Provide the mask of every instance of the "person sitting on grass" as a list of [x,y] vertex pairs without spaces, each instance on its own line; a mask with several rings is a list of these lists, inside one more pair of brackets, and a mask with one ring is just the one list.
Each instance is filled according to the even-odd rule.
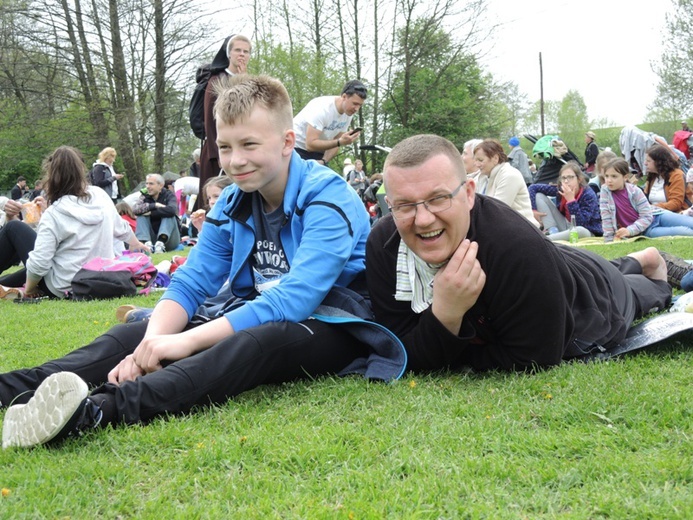
[[673,212],[650,204],[642,190],[628,181],[630,170],[627,161],[617,158],[608,163],[605,167],[605,182],[601,189],[600,196],[600,206],[605,242],[643,235],[651,238],[667,236],[693,236],[693,217]]
[[655,248],[648,248],[611,262],[591,252],[550,242],[532,223],[503,203],[475,193],[474,180],[467,179],[461,157],[452,142],[434,135],[416,135],[396,144],[384,163],[384,178],[391,214],[379,220],[371,232],[367,246],[367,280],[376,320],[399,336],[408,352],[408,370],[458,369],[471,366],[474,370],[525,370],[556,365],[567,359],[583,356],[595,349],[607,349],[624,338],[633,320],[669,304],[673,292],[667,282],[667,263]]
[[[149,319],[153,311],[153,308],[144,308],[129,304],[125,304],[118,307],[116,311],[116,317],[119,322],[128,323]],[[232,180],[225,174],[219,176],[210,178],[205,184],[204,190],[209,206],[209,211],[213,208],[220,196],[224,188],[232,184]],[[215,296],[206,300],[197,310],[195,314],[209,316],[214,314],[219,305],[224,305],[232,296],[228,279]],[[192,213],[191,218],[192,223],[199,233],[206,219],[206,209],[200,209]],[[188,259],[184,257],[173,257],[177,268]]]
[[213,208],[220,196],[223,190],[234,181],[226,175],[223,175],[211,178],[205,183],[203,188],[208,204],[208,208],[198,210],[192,213],[191,218],[192,225],[200,232],[205,221],[207,212]]
[[693,192],[687,190],[684,172],[679,169],[678,161],[667,145],[655,144],[646,150],[645,165],[647,174],[645,186],[643,190],[648,200],[651,204],[674,213],[678,213],[688,209],[693,202]]
[[527,186],[521,173],[508,162],[508,158],[499,142],[494,139],[485,139],[474,148],[474,155],[475,167],[480,171],[475,181],[478,183],[477,192],[502,201],[529,220],[533,225],[540,226],[533,214]]
[[146,194],[142,194],[133,207],[133,213],[137,216],[136,233],[139,240],[144,242],[155,253],[162,253],[175,250],[180,243],[180,234],[177,216],[177,201],[174,193],[166,188],[164,178],[159,174],[148,174],[146,178]]
[[[215,116],[221,166],[235,184],[226,188],[205,221],[199,241],[157,305],[150,320],[117,326],[85,347],[35,368],[0,374],[0,404],[8,407],[3,424],[3,447],[36,445],[54,441],[99,426],[145,422],[161,415],[186,412],[196,405],[219,403],[255,386],[329,374],[361,372],[370,377],[388,380],[402,375],[405,359],[401,344],[385,333],[393,349],[381,362],[369,356],[374,337],[362,342],[351,335],[365,331],[382,334],[382,327],[362,321],[357,331],[328,319],[310,319],[323,300],[343,316],[345,308],[364,313],[363,300],[350,296],[362,278],[365,265],[365,244],[370,227],[368,216],[356,193],[329,168],[301,158],[294,150],[292,107],[287,91],[278,80],[263,76],[240,75],[218,80]],[[217,315],[200,320],[193,316],[198,306],[230,278],[233,298]]]
[[144,245],[136,238],[125,221],[121,219],[107,194],[99,188],[86,184],[86,170],[81,153],[76,149],[61,145],[44,162],[46,200],[39,196],[34,202],[47,207],[42,216],[36,231],[23,222],[15,219],[7,223],[0,231],[0,272],[21,261],[26,267],[0,278],[0,298],[9,299],[46,296],[63,299],[71,288],[72,279],[85,263],[97,257],[115,258],[114,240],[126,242],[134,249],[145,249]]
[[[533,184],[528,189],[533,212],[536,220],[542,223],[544,231],[550,240],[569,240],[571,217],[575,215],[576,227],[579,238],[583,238],[602,235],[602,229],[598,198],[592,190],[587,187],[586,179],[577,163],[572,160],[563,166],[559,173],[559,185]],[[548,198],[555,197],[555,203]]]
[[127,222],[133,232],[135,232],[137,223],[136,218],[134,214],[130,205],[125,202],[121,201],[115,205],[117,211],[121,218],[126,222]]

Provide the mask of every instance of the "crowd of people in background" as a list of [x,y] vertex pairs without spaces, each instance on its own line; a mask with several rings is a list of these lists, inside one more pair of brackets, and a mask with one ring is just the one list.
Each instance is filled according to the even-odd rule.
[[[541,143],[551,169],[548,174],[543,160],[536,172],[518,137],[508,139],[509,152],[496,138],[466,142],[461,152],[448,139],[433,135],[415,135],[396,144],[380,172],[367,176],[364,156],[344,158],[341,175],[324,166],[362,134],[350,123],[367,98],[367,87],[358,80],[347,81],[340,94],[315,98],[295,116],[288,92],[278,79],[244,74],[251,49],[247,38],[228,38],[220,52],[228,70],[211,84],[215,137],[193,153],[192,176],[148,174],[143,188],[122,199],[113,148],[104,148],[89,174],[79,151],[63,145],[45,160],[43,192],[31,203],[43,212],[34,234],[20,216],[24,205],[12,200],[2,201],[7,220],[0,233],[0,271],[21,260],[26,268],[0,280],[0,298],[41,295],[63,298],[74,272],[93,255],[114,257],[116,240],[135,250],[162,253],[180,248],[182,220],[199,231],[199,240],[157,304],[138,324],[135,318],[60,359],[35,367],[0,374],[0,406],[8,406],[3,425],[3,447],[35,446],[105,426],[145,422],[162,415],[187,412],[197,405],[220,403],[258,385],[326,375],[361,374],[370,379],[391,381],[409,370],[473,369],[534,370],[609,349],[624,339],[633,321],[670,305],[672,294],[668,279],[673,264],[653,246],[612,261],[579,248],[557,246],[552,242],[567,231],[610,239],[693,230],[685,184],[677,154],[657,143],[644,152],[645,189],[631,183],[629,162],[616,157],[601,163],[595,133],[587,132],[584,165],[555,137]],[[222,175],[204,173],[213,155]],[[201,198],[208,201],[210,212],[193,208]],[[391,213],[370,231],[373,223],[387,211]],[[26,179],[18,179],[17,190],[26,189]]]

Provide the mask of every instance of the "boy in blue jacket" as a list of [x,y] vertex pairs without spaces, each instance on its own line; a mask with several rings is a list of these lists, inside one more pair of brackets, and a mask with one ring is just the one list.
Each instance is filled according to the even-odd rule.
[[[369,218],[358,196],[337,174],[313,161],[304,161],[293,151],[295,140],[290,99],[282,83],[269,77],[237,76],[219,82],[215,112],[221,166],[235,184],[225,189],[204,224],[200,240],[147,321],[119,325],[81,349],[36,368],[19,370],[0,375],[0,406],[14,405],[6,411],[3,427],[3,447],[35,445],[55,441],[97,425],[144,422],[162,413],[184,412],[198,404],[218,403],[258,385],[340,372],[368,350],[338,326],[308,319],[333,287],[348,287],[364,270]],[[195,311],[207,297],[215,295],[228,278],[234,298],[216,315],[196,318]],[[35,390],[34,396],[28,402],[24,395]],[[98,386],[89,394],[89,386]]]

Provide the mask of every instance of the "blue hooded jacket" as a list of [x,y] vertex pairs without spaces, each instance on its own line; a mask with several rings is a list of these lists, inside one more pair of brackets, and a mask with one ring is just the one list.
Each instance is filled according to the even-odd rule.
[[255,225],[252,215],[252,193],[246,193],[234,185],[225,189],[204,224],[200,240],[191,252],[185,264],[177,272],[162,299],[174,300],[182,306],[191,318],[201,303],[208,297],[216,294],[225,281],[229,279],[231,294],[247,302],[228,311],[225,315],[236,332],[268,322],[281,321],[299,322],[310,316],[334,286],[347,287],[365,268],[365,246],[370,227],[368,214],[356,193],[342,178],[329,169],[312,161],[304,161],[294,152],[291,158],[283,202],[285,218],[280,233],[280,239],[290,268],[277,285],[258,294],[255,288],[251,261],[256,242]]

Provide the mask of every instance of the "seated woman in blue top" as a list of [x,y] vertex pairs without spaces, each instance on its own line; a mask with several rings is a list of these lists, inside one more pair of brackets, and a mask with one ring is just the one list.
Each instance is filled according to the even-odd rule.
[[[571,216],[575,216],[578,234],[580,238],[602,235],[602,227],[599,206],[599,201],[594,191],[587,187],[586,179],[577,163],[571,160],[560,169],[558,186],[543,184],[534,184],[529,187],[530,200],[535,218],[543,224],[543,229],[550,240],[568,240]],[[548,198],[555,197],[555,203]]]

